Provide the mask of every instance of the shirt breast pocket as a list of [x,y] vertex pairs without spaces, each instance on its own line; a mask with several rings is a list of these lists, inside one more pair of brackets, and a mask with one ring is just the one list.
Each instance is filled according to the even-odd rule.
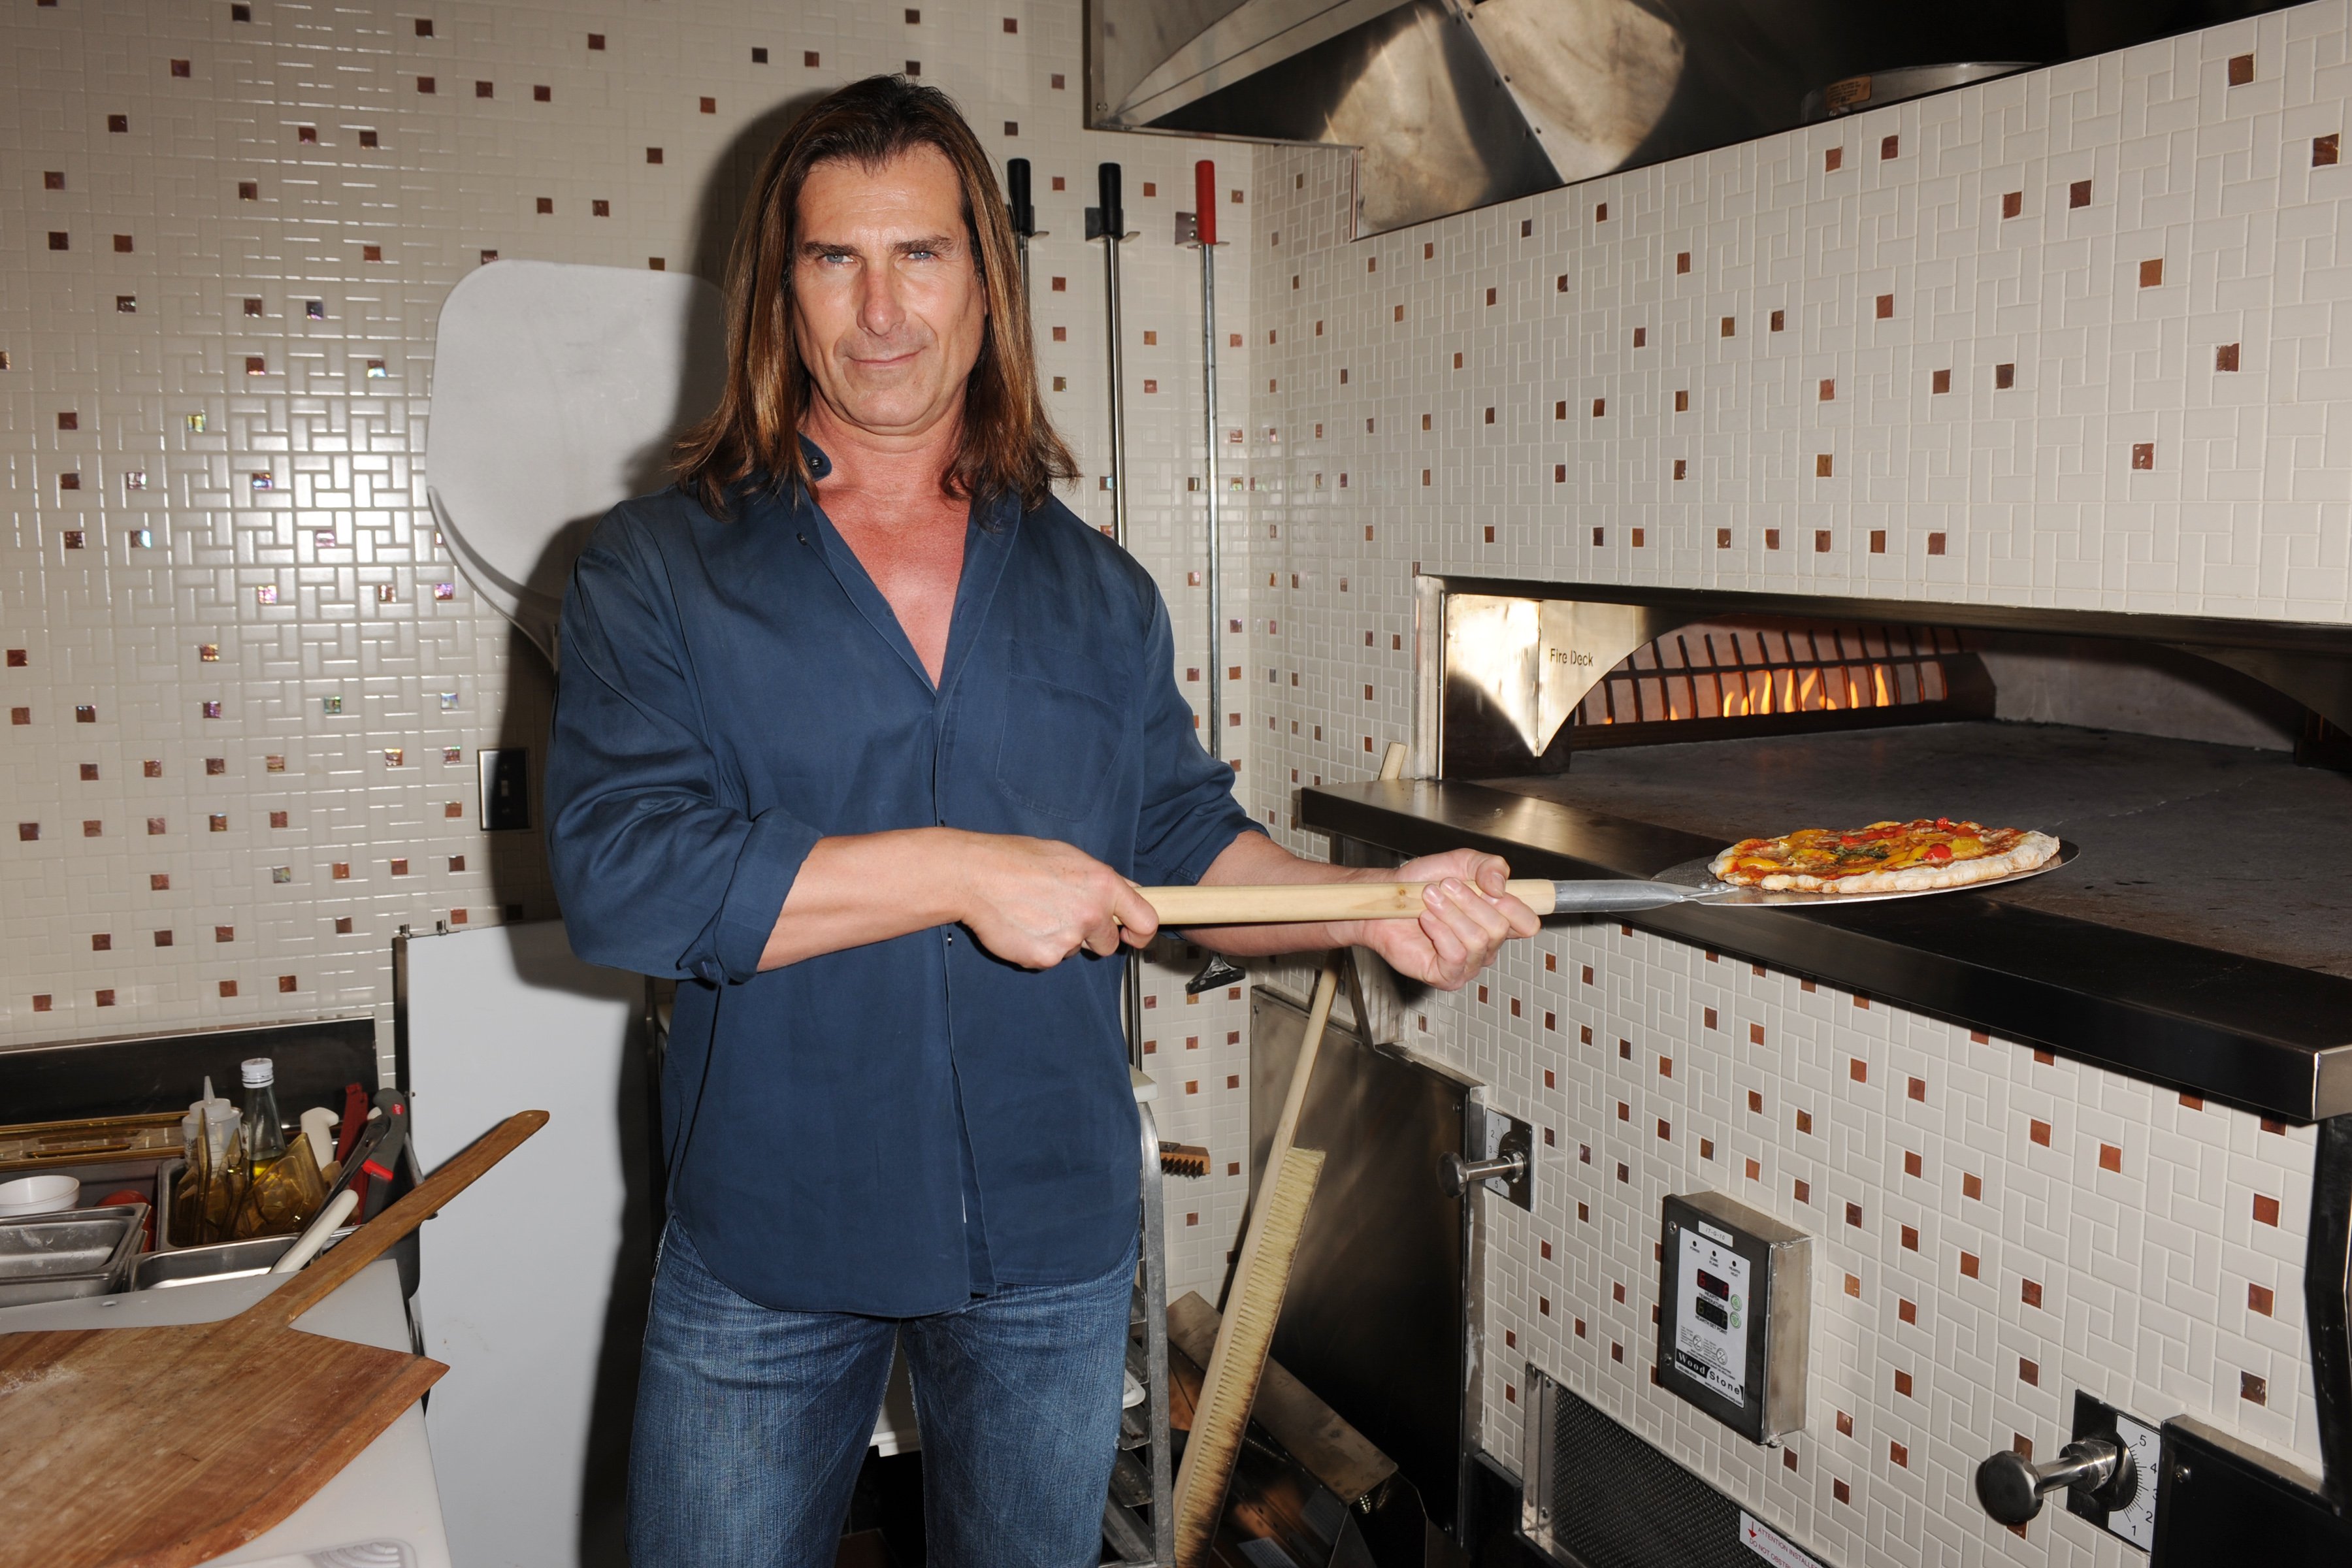
[[1094,815],[1109,783],[1108,774],[1121,750],[1125,722],[1119,710],[1106,699],[1054,682],[1017,674],[1008,679],[1004,692],[1004,720],[996,757],[996,783],[1009,798],[1024,807],[1064,820],[1078,821]]

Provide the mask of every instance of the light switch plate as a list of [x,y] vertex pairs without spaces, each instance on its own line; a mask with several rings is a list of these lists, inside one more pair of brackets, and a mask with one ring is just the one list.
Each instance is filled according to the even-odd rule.
[[2126,1506],[2114,1511],[2098,1507],[2073,1489],[2064,1493],[2067,1510],[2147,1552],[2153,1548],[2157,1503],[2161,1477],[2161,1437],[2158,1429],[2077,1389],[2071,1437],[2075,1440],[2093,1436],[2114,1437],[2122,1443],[2134,1460],[2137,1485]]

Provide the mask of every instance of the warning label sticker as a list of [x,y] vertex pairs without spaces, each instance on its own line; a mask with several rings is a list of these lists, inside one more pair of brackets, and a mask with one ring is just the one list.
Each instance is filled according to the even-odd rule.
[[1740,1541],[1750,1550],[1778,1568],[1821,1568],[1817,1560],[1766,1525],[1742,1510],[1739,1516]]

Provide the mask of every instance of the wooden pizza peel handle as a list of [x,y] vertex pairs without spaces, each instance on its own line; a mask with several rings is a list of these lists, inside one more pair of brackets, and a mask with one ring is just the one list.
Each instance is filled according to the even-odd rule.
[[237,1321],[268,1331],[289,1325],[360,1272],[546,1124],[549,1113],[534,1110],[511,1115],[456,1156],[445,1162],[411,1192],[240,1315]]

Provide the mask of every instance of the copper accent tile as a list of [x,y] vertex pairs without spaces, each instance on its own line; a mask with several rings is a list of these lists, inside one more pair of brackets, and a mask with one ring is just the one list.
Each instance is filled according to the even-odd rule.
[[1675,269],[1677,274],[1687,274],[1691,268],[1691,257],[1688,251],[1677,253]]
[[1638,349],[1646,345],[1646,328],[1638,326],[1633,329],[1633,347]]
[[298,989],[296,976],[289,974],[278,976],[278,991],[282,994],[292,994]]
[[91,950],[95,952],[107,952],[111,950],[111,942],[110,933],[99,933],[91,937],[90,942]]
[[1962,1277],[1973,1279],[1980,1277],[1980,1261],[1977,1256],[1963,1249],[1959,1255],[1959,1271]]
[[1810,1183],[1800,1179],[1792,1182],[1792,1194],[1794,1201],[1800,1204],[1810,1203]]
[[2312,163],[2314,167],[2334,165],[2339,162],[2339,133],[2329,133],[2314,139],[2312,149]]
[[2029,1124],[2029,1138],[2036,1144],[2046,1147],[2051,1143],[2053,1129],[2049,1122],[2037,1119],[2031,1119]]
[[2241,344],[2230,343],[2217,346],[2215,353],[2215,370],[2219,373],[2236,373],[2240,368],[2240,359]]
[[353,929],[352,916],[336,917],[333,925],[333,929],[336,934],[351,934]]
[[535,85],[533,89],[533,98],[535,102],[545,103],[551,102],[551,88],[547,85]]
[[1906,1224],[1900,1226],[1900,1244],[1904,1249],[1913,1251],[1919,1250],[1919,1233],[1916,1227]]
[[474,83],[476,99],[487,100],[494,97],[494,83],[485,80],[478,80]]
[[1839,146],[1826,149],[1824,153],[1823,166],[1825,172],[1836,172],[1843,167],[1843,147]]
[[216,925],[214,929],[214,937],[216,943],[227,943],[235,940],[235,927],[227,925]]
[[1823,453],[1816,455],[1816,478],[1829,478],[1833,476],[1833,459],[1832,454]]
[[108,130],[110,133],[128,133],[130,129],[129,117],[125,114],[110,114],[107,117],[108,122]]
[[1871,553],[1883,554],[1886,551],[1886,533],[1885,530],[1872,530],[1869,534],[1869,549]]
[[2131,468],[2135,470],[2145,471],[2153,470],[2155,464],[2155,450],[2153,443],[2136,443],[2131,449]]
[[2275,1227],[2280,1222],[2281,1205],[2278,1198],[2265,1194],[2256,1194],[2253,1198],[2252,1207],[2252,1216],[2256,1223]]
[[97,837],[102,836],[102,821],[94,819],[82,821],[82,833],[85,837]]
[[1882,294],[1875,297],[1874,312],[1876,319],[1883,320],[1893,319],[1895,300],[1893,294]]
[[1687,460],[1683,458],[1677,458],[1674,460],[1672,476],[1675,480],[1678,481],[1686,478],[1687,470]]
[[2123,1170],[2122,1151],[2119,1146],[2102,1142],[2099,1149],[2098,1162],[2101,1168],[2107,1171],[2119,1173]]
[[2267,1405],[2267,1381],[2265,1377],[2248,1372],[2242,1372],[2240,1375],[2242,1399],[2258,1405]]
[[153,932],[153,946],[160,948],[173,947],[174,943],[173,931],[166,930],[158,930]]
[[1891,161],[1899,155],[1899,136],[1891,134],[1883,138],[1880,148],[1880,154],[1882,161]]
[[1727,339],[1736,335],[1736,318],[1729,316],[1720,318],[1719,336]]
[[1609,208],[1607,203],[1601,203],[1596,205],[1595,212],[1595,222],[1607,222],[1609,216]]
[[2186,1093],[2179,1095],[2179,1104],[2186,1109],[2202,1110],[2204,1104],[2202,1097]]
[[1916,1077],[1910,1077],[1907,1081],[1907,1096],[1911,1100],[1924,1102],[1927,1097],[1927,1084],[1925,1079]]
[[1721,550],[1731,548],[1732,541],[1732,530],[1727,527],[1720,527],[1716,531],[1716,547]]
[[2250,1310],[2267,1317],[2274,1314],[2274,1294],[2269,1287],[2250,1283],[2248,1287],[2248,1307]]
[[419,94],[432,95],[436,93],[436,80],[435,77],[420,75],[416,79],[416,89]]
[[2247,85],[2254,79],[2254,58],[2251,53],[2231,57],[2227,66],[2227,82],[2231,86]]
[[1916,1303],[1907,1299],[1897,1298],[1897,1319],[1903,1323],[1916,1325],[1917,1321],[1918,1310]]
[[2004,194],[2001,199],[2001,215],[2004,219],[2021,216],[2022,209],[2022,192],[2010,192]]
[[1777,528],[1769,528],[1764,531],[1765,548],[1769,551],[1778,551],[1780,547],[1780,532]]
[[98,1007],[110,1007],[116,1005],[117,993],[113,988],[96,990],[94,1000]]
[[1851,1490],[1847,1482],[1843,1479],[1832,1479],[1832,1494],[1835,1501],[1841,1504],[1851,1504]]
[[2141,260],[2138,271],[2138,286],[2143,289],[2160,286],[2163,282],[2164,264],[2162,258]]
[[2088,179],[2073,182],[2069,188],[2069,208],[2082,208],[2090,205],[2092,195],[2092,182]]
[[390,860],[389,869],[390,874],[396,877],[409,875],[409,860],[405,858],[394,858]]
[[2028,1279],[2021,1282],[2021,1301],[2026,1306],[2039,1308],[2042,1306],[2043,1293],[2042,1287],[2040,1282]]
[[217,986],[218,995],[224,999],[233,999],[238,996],[238,983],[234,980],[224,980],[219,982]]
[[1932,532],[1927,536],[1927,553],[1931,556],[1943,556],[1946,552],[1947,536],[1941,532]]
[[1860,1228],[1864,1223],[1864,1211],[1861,1204],[1849,1202],[1844,1205],[1845,1222],[1851,1227]]

